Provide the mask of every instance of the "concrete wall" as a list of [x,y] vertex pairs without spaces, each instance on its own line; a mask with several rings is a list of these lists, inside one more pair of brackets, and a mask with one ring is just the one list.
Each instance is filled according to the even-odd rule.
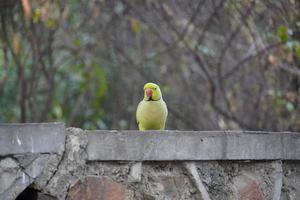
[[140,132],[136,131],[87,131],[75,128],[66,128],[60,123],[53,123],[49,124],[18,124],[0,125],[0,199],[11,200],[26,194],[21,192],[26,188],[33,188],[35,193],[35,199],[59,199],[80,200],[84,199],[95,200],[99,199],[118,200],[125,199],[168,200],[180,199],[249,200],[295,200],[300,199],[300,134],[287,132],[276,133],[264,132],[221,131],[203,132],[167,131]]

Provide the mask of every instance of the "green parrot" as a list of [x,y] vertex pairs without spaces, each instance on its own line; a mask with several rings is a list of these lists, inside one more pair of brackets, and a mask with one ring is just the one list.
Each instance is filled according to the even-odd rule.
[[153,83],[146,83],[144,86],[144,97],[143,99],[138,105],[136,113],[136,117],[138,126],[140,131],[149,130],[164,130],[167,117],[168,113],[167,106],[162,97],[162,94],[160,89],[158,85]]

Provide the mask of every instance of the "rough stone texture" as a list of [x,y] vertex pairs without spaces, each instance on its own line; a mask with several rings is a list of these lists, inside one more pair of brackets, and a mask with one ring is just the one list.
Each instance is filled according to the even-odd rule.
[[68,193],[68,195],[67,200],[129,200],[129,195],[130,191],[125,186],[121,184],[111,180],[105,177],[86,177],[83,181],[79,180],[74,186],[72,186]]
[[57,200],[57,198],[41,193],[38,193],[37,196],[37,200]]
[[172,199],[182,199],[184,195],[185,189],[183,186],[186,184],[188,184],[188,178],[182,175],[178,175],[180,176],[162,176],[160,181],[163,187],[163,192],[167,198]]
[[300,134],[294,133],[254,132],[235,132],[207,131],[203,132],[167,131],[153,131],[149,132],[127,131],[88,131],[88,144],[87,151],[89,160],[110,160],[147,161],[151,160],[155,161],[174,160],[246,160],[250,159],[255,160],[271,160],[282,159],[280,160],[300,159]]
[[[252,189],[260,193],[262,199],[270,200],[274,200],[274,196],[278,195],[278,189],[281,191],[280,185],[277,184],[282,176],[282,171],[279,171],[277,165],[281,163],[277,161],[267,162],[255,162],[237,161],[233,162],[225,161],[206,161],[204,162],[198,162],[197,164],[198,172],[209,193],[211,198],[217,200],[222,199],[236,199],[243,194],[242,196],[246,196],[252,194],[252,190],[246,192],[249,187],[255,185]],[[238,183],[244,183],[243,187]],[[300,175],[297,179],[300,182]],[[253,180],[252,182],[248,180]]]
[[44,123],[40,124],[0,124],[0,155],[4,156],[0,160],[0,200],[13,200],[27,187],[33,183],[42,173],[46,167],[49,168],[49,162],[53,156],[59,156],[64,151],[65,145],[64,146],[65,131],[64,124],[60,123]]
[[0,161],[0,193],[2,193],[6,191],[14,182],[18,177],[18,172],[20,169],[17,162],[11,158],[6,158],[1,160]]
[[[11,200],[16,198],[21,191],[30,186],[39,191],[37,199],[56,199],[60,200],[81,198],[86,193],[96,196],[111,194],[119,194],[116,196],[108,196],[104,198],[118,198],[130,200],[203,200],[185,165],[186,161],[145,161],[141,162],[131,161],[100,161],[88,159],[88,153],[91,149],[87,148],[91,140],[89,134],[99,134],[75,128],[68,128],[64,134],[66,134],[65,151],[57,152],[10,154],[0,157],[0,200]],[[205,161],[194,161],[196,169],[194,174],[199,177],[211,200],[243,200],[248,199],[279,200],[298,200],[300,196],[300,161],[263,160],[265,161],[249,160],[240,161],[236,160],[207,160]],[[140,150],[153,155],[167,155],[159,145],[164,145],[165,139],[158,144],[154,134],[148,136],[133,135],[141,139],[130,137],[126,139],[120,134],[107,131],[107,135],[114,134],[118,142],[111,145],[120,145],[116,150],[110,152],[114,157],[119,150],[121,155],[129,140],[140,141],[140,145],[149,144],[145,147],[135,146],[135,152]],[[215,142],[212,147],[206,146],[221,135],[209,135],[207,131],[196,136],[202,139],[205,147],[197,147],[199,141],[195,141],[197,145],[189,147],[198,150],[202,148],[214,149],[216,145],[221,145],[226,152],[225,156],[234,154],[227,145],[244,145],[241,133],[226,133],[225,140],[235,139],[226,145],[222,142]],[[264,136],[269,134],[258,134],[261,138],[269,141],[259,143],[254,147],[270,154],[270,150],[263,150],[274,147],[272,143],[264,147],[259,145],[278,141]],[[107,144],[109,140],[99,141],[95,139],[92,150],[103,149],[103,144],[107,146],[106,154],[111,147]],[[292,134],[295,140],[291,144],[293,152],[284,151],[281,155],[291,156],[297,154],[298,149],[294,146],[299,137]],[[176,152],[180,148],[170,147],[168,155],[173,156],[184,155]],[[197,132],[177,132],[192,135],[184,142],[191,142]],[[184,140],[185,137],[173,138],[165,144],[173,143],[179,145],[178,140]],[[244,152],[237,152],[233,155],[246,155],[251,149],[246,146]],[[282,140],[282,144],[286,144],[291,138],[288,132],[287,138],[279,136]],[[251,143],[250,139],[255,136],[245,133]],[[158,133],[157,138],[162,138],[162,133]],[[154,139],[149,143],[145,142],[150,138]],[[133,149],[125,153],[131,152],[136,155]],[[251,154],[255,156],[256,149]],[[280,133],[271,133],[275,135]],[[151,148],[160,147],[157,149]]]
[[65,199],[67,192],[72,184],[77,181],[79,177],[83,177],[86,171],[85,166],[86,168],[86,155],[85,150],[87,143],[87,138],[85,132],[80,129],[72,128],[68,128],[66,132],[66,150],[58,162],[55,157],[54,159],[56,165],[50,166],[50,170],[46,170],[44,174],[41,175],[45,178],[38,179],[35,183],[38,189],[42,190],[43,192],[51,195],[60,199]]
[[52,153],[60,152],[64,151],[65,127],[63,123],[41,123],[39,124],[0,124],[0,156],[7,155],[15,154],[34,153]]
[[273,180],[274,178],[273,200],[280,200],[281,194],[282,194],[283,178],[283,174],[282,161],[274,161],[272,164],[272,165],[274,169],[272,174]]
[[[38,157],[32,160],[32,155],[27,159],[31,161],[29,164],[25,165],[17,159],[9,158],[2,159],[0,162],[0,199],[10,200],[14,200],[18,195],[20,193],[28,186],[32,183],[37,176],[39,176],[47,164],[49,155],[45,154]],[[22,158],[23,162],[26,159]]]
[[281,196],[281,200],[298,200],[300,196],[300,162],[298,161],[290,161],[288,162],[284,162],[283,165],[283,175],[284,173],[283,180],[283,188]]
[[33,184],[35,188],[41,191],[45,189],[43,188],[46,188],[52,178],[56,173],[58,169],[59,163],[60,163],[62,158],[62,154],[51,154],[53,155],[49,155],[47,164],[41,174],[37,177],[36,178]]
[[146,198],[150,199],[161,200],[185,199],[198,200],[203,200],[192,182],[187,174],[187,172],[183,166],[181,162],[163,162],[155,163],[149,162],[143,164],[143,176],[142,181],[139,185],[136,194],[136,199],[143,199],[146,195]]
[[130,167],[130,172],[129,181],[132,182],[140,182],[142,177],[141,178],[142,174],[142,163],[140,162],[139,162],[132,164]]
[[195,186],[197,187],[198,191],[200,194],[203,200],[211,200],[211,199],[208,192],[203,183],[203,182],[200,177],[197,169],[196,164],[194,161],[190,161],[188,162],[184,162],[184,165],[190,176],[193,181]]
[[211,199],[215,200],[224,199],[236,199],[235,196],[236,196],[233,189],[232,185],[233,181],[233,177],[237,176],[239,172],[239,165],[240,164],[236,163],[235,164],[227,162],[208,161],[206,162],[198,162],[196,166],[197,166],[198,173],[207,190],[209,194]]

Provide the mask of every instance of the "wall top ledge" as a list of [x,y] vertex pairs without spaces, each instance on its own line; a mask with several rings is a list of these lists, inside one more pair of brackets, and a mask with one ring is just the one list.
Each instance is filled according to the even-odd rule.
[[146,131],[142,132],[136,131],[86,131],[88,135],[88,144],[87,148],[88,160],[96,160],[103,161],[107,160],[142,161],[187,160],[277,160],[300,160],[300,134],[293,132],[273,132],[251,131],[173,131],[169,130],[165,131]]
[[[300,133],[292,132],[243,131],[177,131],[173,130],[159,131],[143,131],[143,132],[132,130],[121,131],[113,130],[102,130],[88,131],[77,129],[77,131],[87,134],[88,140],[87,150],[88,160],[111,161],[115,160],[126,161],[159,161],[170,160],[174,161],[179,160],[276,160],[300,160]],[[16,154],[39,153],[54,153],[63,152],[65,148],[65,139],[66,131],[64,123],[55,122],[51,123],[0,124],[0,156]]]
[[65,147],[65,123],[53,122],[55,123],[13,123],[9,124],[3,123],[0,124],[0,156],[15,154],[38,153],[52,153],[63,152]]
[[241,134],[245,135],[246,134],[257,135],[264,134],[262,135],[271,134],[293,134],[297,135],[298,133],[300,136],[300,133],[296,132],[286,131],[257,131],[237,130],[224,130],[196,131],[174,130],[151,130],[147,131],[129,130],[87,130],[88,133],[110,134],[120,134],[125,133],[125,134],[129,133],[134,134],[150,134],[148,133],[157,134],[187,134],[194,135],[192,134],[199,135],[211,135],[222,134],[220,135],[229,134]]

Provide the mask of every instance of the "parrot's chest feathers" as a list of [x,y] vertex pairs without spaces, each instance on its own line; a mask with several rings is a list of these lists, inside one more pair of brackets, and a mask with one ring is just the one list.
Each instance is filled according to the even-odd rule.
[[162,115],[163,115],[163,111],[164,109],[162,103],[163,102],[157,101],[147,101],[145,104],[144,110],[145,108],[146,117],[147,117],[149,121],[154,120],[158,118]]
[[165,102],[162,99],[158,101],[142,101],[141,104],[142,104],[140,107],[140,113],[144,113],[143,114],[140,118],[140,122],[142,126],[146,129],[154,129],[152,130],[159,129],[163,129],[166,120],[167,114],[167,110]]

